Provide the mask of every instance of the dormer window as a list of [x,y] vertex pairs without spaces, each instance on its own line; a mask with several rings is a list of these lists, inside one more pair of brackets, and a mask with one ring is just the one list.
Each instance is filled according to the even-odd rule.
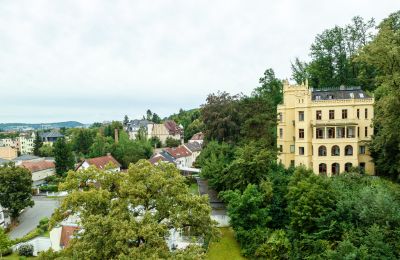
[[359,94],[360,98],[364,98],[364,93],[361,93]]
[[317,95],[315,97],[316,100],[321,100],[321,96]]
[[354,93],[352,91],[350,94],[351,99],[352,98],[354,98]]
[[333,99],[333,95],[328,95],[328,99],[330,100]]

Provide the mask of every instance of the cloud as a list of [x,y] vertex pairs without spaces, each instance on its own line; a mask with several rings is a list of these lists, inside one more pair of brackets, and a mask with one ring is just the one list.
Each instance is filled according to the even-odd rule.
[[125,114],[138,118],[149,108],[164,116],[183,108],[197,107],[204,102],[208,93],[224,90],[234,93],[249,93],[258,83],[258,79],[266,68],[272,67],[280,78],[290,78],[290,63],[296,56],[307,60],[308,50],[316,34],[337,24],[342,25],[348,23],[353,16],[360,15],[366,18],[375,17],[378,21],[395,11],[398,6],[395,1],[383,0],[378,2],[370,0],[338,1],[334,2],[305,0],[301,1],[241,1],[237,0],[225,1],[161,1],[92,1],[87,0],[63,1],[59,0],[15,1],[0,2],[0,79],[1,103],[0,122],[12,121],[43,122],[66,120],[79,120],[85,122],[119,119]]

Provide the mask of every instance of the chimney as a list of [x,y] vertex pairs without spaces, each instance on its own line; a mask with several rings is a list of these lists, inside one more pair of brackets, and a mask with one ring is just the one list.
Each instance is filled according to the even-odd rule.
[[116,127],[115,131],[115,135],[114,133],[115,137],[115,143],[118,143],[118,137],[119,137],[118,133],[118,129]]

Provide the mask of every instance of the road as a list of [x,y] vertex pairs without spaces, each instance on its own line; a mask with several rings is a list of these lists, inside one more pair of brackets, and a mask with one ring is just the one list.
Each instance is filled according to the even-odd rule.
[[12,230],[9,234],[10,239],[20,238],[22,237],[34,229],[35,229],[41,219],[45,217],[50,217],[56,208],[58,207],[59,203],[57,199],[50,199],[43,197],[35,197],[33,198],[35,205],[31,208],[28,207],[22,214],[19,218],[20,224]]

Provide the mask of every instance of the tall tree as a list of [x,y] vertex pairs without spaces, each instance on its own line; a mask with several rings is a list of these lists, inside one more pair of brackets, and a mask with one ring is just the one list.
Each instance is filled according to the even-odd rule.
[[127,126],[129,122],[129,119],[127,115],[124,116],[123,125],[126,126]]
[[0,168],[0,205],[9,210],[13,220],[16,220],[20,214],[21,210],[29,206],[31,207],[34,205],[34,201],[32,199],[32,176],[30,172],[26,169],[21,167],[16,167],[13,163]]
[[112,144],[114,143],[113,139],[110,137],[106,137],[98,133],[94,141],[89,150],[89,156],[93,158],[94,157],[98,157],[103,156],[112,151]]
[[3,252],[5,252],[11,247],[12,243],[10,239],[8,237],[3,228],[0,227],[0,258],[1,260],[3,256]]
[[36,156],[40,156],[40,148],[42,147],[43,143],[38,131],[35,134],[34,147],[33,154]]
[[75,162],[71,147],[69,146],[71,145],[66,142],[65,138],[59,138],[54,145],[54,153],[56,170],[57,174],[61,175],[65,174],[68,170],[74,169],[74,162]]
[[[211,210],[207,197],[194,195],[190,193],[184,179],[174,165],[164,164],[154,166],[144,160],[131,165],[126,173],[116,173],[111,175],[93,168],[86,170],[79,174],[70,173],[61,187],[71,192],[64,200],[60,208],[56,212],[51,222],[55,223],[64,219],[66,214],[75,214],[79,213],[81,226],[84,231],[73,238],[69,247],[60,253],[65,257],[72,257],[82,259],[182,259],[204,258],[203,249],[195,245],[183,250],[170,251],[167,246],[166,239],[169,235],[170,230],[175,230],[193,238],[195,242],[199,237],[207,242],[215,233],[214,224],[210,217]],[[95,181],[98,185],[89,185]]]
[[88,155],[89,154],[89,150],[92,144],[93,144],[94,136],[95,132],[91,129],[78,129],[78,130],[73,137],[72,141],[73,145],[73,150],[84,155]]
[[291,63],[292,75],[292,79],[298,84],[302,84],[306,82],[309,78],[310,77],[307,70],[308,66],[309,65],[305,62],[302,62],[297,56],[294,63]]

